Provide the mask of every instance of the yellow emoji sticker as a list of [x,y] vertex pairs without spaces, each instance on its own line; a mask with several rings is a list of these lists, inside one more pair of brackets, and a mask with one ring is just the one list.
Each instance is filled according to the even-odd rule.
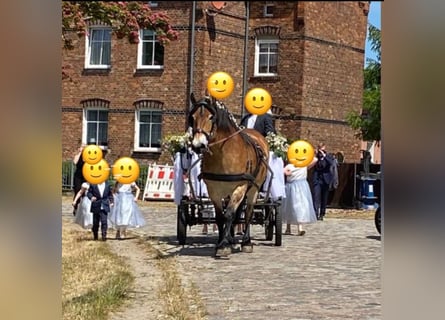
[[232,92],[234,88],[234,83],[232,77],[228,74],[224,72],[215,72],[208,78],[207,83],[207,88],[210,95],[217,99],[223,99],[228,97]]
[[110,172],[110,168],[108,164],[105,159],[101,159],[100,161],[94,164],[86,163],[84,163],[82,170],[83,175],[87,182],[91,183],[92,184],[99,184],[106,181],[108,179]]
[[288,161],[297,167],[305,167],[309,165],[312,161],[314,157],[314,150],[313,146],[309,143],[303,140],[297,140],[292,143],[289,147],[287,153]]
[[103,154],[102,150],[99,146],[95,145],[88,145],[83,149],[82,154],[83,161],[86,163],[92,164],[96,164],[97,163],[103,158]]
[[115,161],[112,167],[112,174],[115,180],[121,183],[125,184],[129,184],[137,180],[139,176],[140,170],[139,164],[133,159],[129,157],[122,157]]
[[259,115],[265,114],[270,108],[272,104],[272,100],[271,96],[265,89],[259,88],[253,88],[247,93],[244,100],[245,106],[248,112],[252,114]]

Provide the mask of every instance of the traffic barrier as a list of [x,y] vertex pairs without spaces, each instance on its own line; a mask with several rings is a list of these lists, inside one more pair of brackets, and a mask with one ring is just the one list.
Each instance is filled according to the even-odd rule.
[[174,174],[173,166],[152,164],[148,167],[147,179],[143,196],[143,200],[174,200],[174,186],[173,182]]

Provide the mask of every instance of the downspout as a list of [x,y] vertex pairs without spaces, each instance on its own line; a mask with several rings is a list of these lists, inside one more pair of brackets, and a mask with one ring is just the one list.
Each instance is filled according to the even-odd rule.
[[[193,85],[194,63],[195,41],[195,30],[196,8],[196,1],[192,1],[192,15],[191,32],[190,49],[189,66],[190,64],[189,73],[189,90],[187,98],[188,104],[188,108],[186,111],[186,119],[188,119],[188,114],[191,109],[191,105],[190,98],[191,94],[193,91]],[[185,124],[186,130],[187,130],[188,125],[187,120]]]
[[248,46],[249,24],[249,18],[250,14],[249,9],[249,1],[245,1],[246,12],[245,19],[245,32],[244,47],[244,51],[243,72],[243,84],[241,102],[241,119],[244,117],[245,113],[244,103],[244,99],[247,89],[247,78],[248,56]]

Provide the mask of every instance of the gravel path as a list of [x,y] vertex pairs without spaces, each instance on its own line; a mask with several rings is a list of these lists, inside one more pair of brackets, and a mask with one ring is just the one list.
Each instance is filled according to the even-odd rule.
[[[162,305],[159,301],[158,293],[162,280],[152,258],[138,245],[139,239],[157,239],[157,246],[164,254],[177,256],[178,269],[185,284],[193,283],[197,285],[207,310],[209,320],[260,319],[361,319],[381,319],[381,284],[380,271],[382,260],[382,245],[373,220],[329,218],[329,210],[326,220],[307,226],[305,236],[283,235],[283,246],[275,247],[272,241],[264,241],[264,227],[257,225],[252,227],[254,249],[252,254],[233,253],[228,260],[217,260],[213,256],[217,234],[201,235],[201,226],[194,226],[188,230],[187,245],[178,247],[176,239],[176,208],[172,202],[141,202],[141,209],[148,222],[147,226],[134,231],[133,238],[121,241],[111,239],[107,242],[116,253],[125,257],[136,278],[131,304],[112,316],[111,320],[168,319],[162,313]],[[63,207],[63,215],[71,214],[68,201]],[[115,234],[109,233],[110,238]]]

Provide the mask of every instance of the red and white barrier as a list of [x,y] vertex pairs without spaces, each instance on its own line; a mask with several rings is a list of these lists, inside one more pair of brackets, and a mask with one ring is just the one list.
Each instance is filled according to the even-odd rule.
[[148,169],[147,179],[143,196],[143,200],[174,200],[174,186],[173,182],[174,174],[173,166],[151,164]]

